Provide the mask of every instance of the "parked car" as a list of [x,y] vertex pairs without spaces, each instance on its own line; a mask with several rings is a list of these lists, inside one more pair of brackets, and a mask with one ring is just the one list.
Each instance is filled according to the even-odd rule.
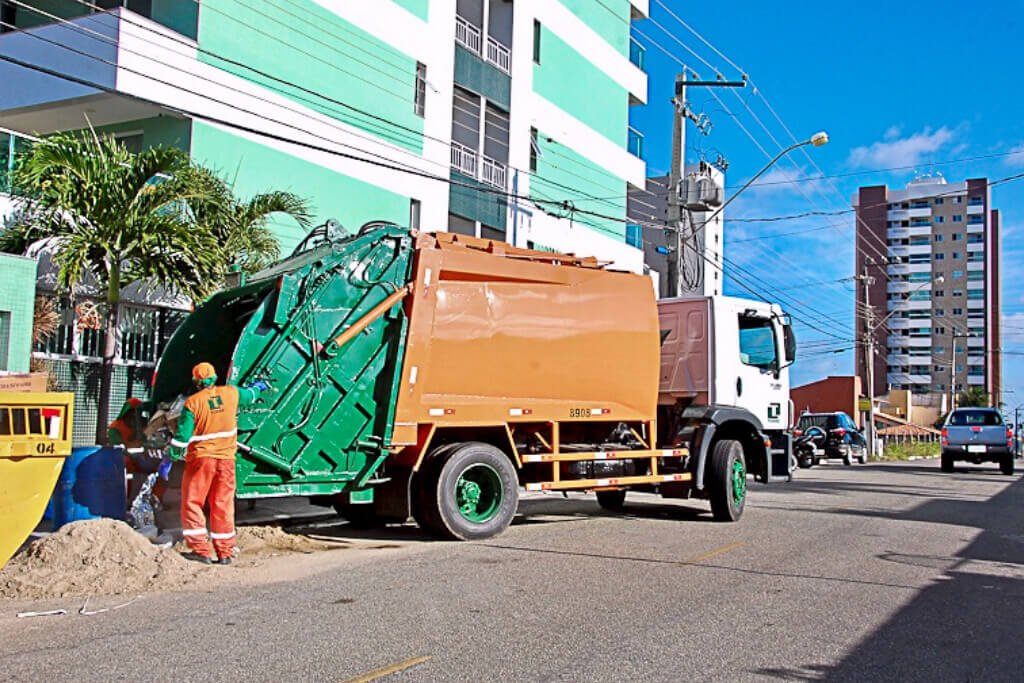
[[842,459],[845,465],[851,465],[854,459],[863,464],[867,459],[867,441],[852,419],[844,412],[831,412],[829,413],[805,413],[801,415],[794,431],[794,437],[800,437],[812,427],[818,427],[825,431],[825,437],[821,446],[821,458]]
[[1013,435],[1012,428],[1004,423],[1002,416],[996,408],[973,407],[955,408],[947,418],[941,431],[941,468],[943,472],[953,472],[954,462],[958,460],[979,464],[983,462],[998,462],[1003,474],[1014,474]]

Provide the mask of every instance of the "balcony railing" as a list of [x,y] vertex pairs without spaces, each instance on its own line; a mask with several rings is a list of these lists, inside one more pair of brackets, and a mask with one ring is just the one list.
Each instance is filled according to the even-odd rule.
[[479,153],[475,150],[458,142],[452,141],[451,146],[451,166],[459,172],[487,184],[503,189],[507,188],[507,168],[506,164]]
[[487,42],[487,52],[486,59],[504,72],[510,74],[511,64],[511,54],[509,48],[505,46],[493,38],[488,35]]
[[461,16],[456,15],[456,26],[455,37],[456,41],[478,56],[495,66],[506,74],[510,74],[511,66],[511,56],[510,49],[492,37],[487,35],[485,46],[482,30]]
[[629,58],[630,62],[643,71],[645,58],[646,48],[633,38],[630,38],[630,47]]
[[643,151],[644,135],[639,131],[630,126],[628,129],[627,151],[634,156],[643,159]]

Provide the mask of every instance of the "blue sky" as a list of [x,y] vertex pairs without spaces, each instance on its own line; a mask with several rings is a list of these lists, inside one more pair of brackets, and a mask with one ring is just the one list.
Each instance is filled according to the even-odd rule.
[[[749,189],[727,208],[724,257],[765,284],[766,294],[821,330],[799,325],[804,358],[794,367],[794,384],[853,371],[853,352],[826,353],[834,349],[848,349],[853,335],[853,283],[835,281],[854,275],[853,213],[760,223],[736,220],[848,209],[858,186],[880,184],[902,187],[918,173],[941,172],[950,182],[972,177],[1002,178],[1024,172],[1024,112],[1017,83],[1023,65],[1018,40],[1024,29],[1024,0],[967,4],[955,1],[826,3],[797,0],[781,3],[744,1],[702,6],[680,0],[651,0],[651,20],[637,23],[650,81],[648,105],[631,110],[631,124],[645,134],[645,154],[650,175],[666,172],[670,161],[673,82],[681,61],[706,79],[718,71],[730,80],[739,72],[668,13],[666,6],[748,75],[758,89],[689,89],[690,107],[709,116],[714,126],[707,137],[688,127],[687,162],[722,154],[728,159],[727,186],[734,189],[764,166],[768,158],[781,148],[793,141],[771,110],[800,141],[823,129],[830,133],[830,145],[791,153],[758,182],[772,183]],[[993,204],[1002,213],[1003,380],[1009,409],[1024,402],[1024,354],[1024,323],[1024,278],[1016,277],[1016,264],[1024,258],[1024,179],[992,187]],[[726,293],[747,296],[732,270],[726,266]],[[999,154],[993,158],[949,163],[945,161]]]

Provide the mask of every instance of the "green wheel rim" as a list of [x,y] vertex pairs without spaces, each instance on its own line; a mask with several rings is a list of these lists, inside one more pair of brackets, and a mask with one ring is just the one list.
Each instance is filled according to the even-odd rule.
[[744,463],[738,459],[733,462],[731,475],[732,481],[732,493],[735,504],[738,505],[742,503],[745,496],[747,483],[746,478],[746,471]]
[[503,489],[499,473],[489,465],[479,463],[467,467],[460,475],[455,485],[456,505],[461,516],[468,521],[477,524],[487,522],[497,514],[503,498]]

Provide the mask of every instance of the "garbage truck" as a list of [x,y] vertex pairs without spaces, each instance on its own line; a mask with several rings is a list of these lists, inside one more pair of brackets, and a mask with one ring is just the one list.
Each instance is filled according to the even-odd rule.
[[[261,380],[272,386],[255,405],[241,409],[238,422],[237,497],[308,496],[331,504],[352,522],[413,517],[422,528],[439,537],[466,540],[491,537],[505,530],[516,513],[520,491],[593,492],[602,508],[620,509],[628,490],[659,492],[665,497],[706,497],[716,520],[739,520],[746,500],[748,473],[764,482],[787,472],[788,458],[778,455],[769,426],[781,427],[791,411],[777,399],[751,412],[737,398],[761,401],[772,386],[789,399],[785,365],[792,358],[792,338],[776,306],[708,300],[668,300],[659,311],[649,277],[610,270],[595,258],[530,250],[446,232],[419,232],[384,223],[369,223],[350,236],[326,225],[313,232],[290,257],[213,295],[190,314],[171,337],[157,365],[151,399],[163,408],[174,404],[190,390],[190,368],[199,361],[212,362],[221,377],[236,385]],[[718,365],[733,359],[742,378],[710,382]],[[703,371],[694,358],[694,323],[702,316]],[[725,316],[739,305],[742,309],[726,334],[721,331]]]

